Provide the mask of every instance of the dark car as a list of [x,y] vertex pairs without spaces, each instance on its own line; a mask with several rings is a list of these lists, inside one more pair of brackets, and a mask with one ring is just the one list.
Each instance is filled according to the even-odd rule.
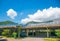
[[6,39],[2,39],[1,37],[0,41],[8,41]]
[[20,37],[27,37],[26,33],[25,32],[21,32]]

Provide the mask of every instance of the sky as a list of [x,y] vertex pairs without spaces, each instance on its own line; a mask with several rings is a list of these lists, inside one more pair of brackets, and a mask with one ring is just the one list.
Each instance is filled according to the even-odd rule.
[[60,0],[0,0],[0,23],[2,21],[6,21],[8,20],[21,24],[19,23],[26,24],[27,22],[34,21],[38,22],[50,20],[57,18],[59,18],[60,14]]

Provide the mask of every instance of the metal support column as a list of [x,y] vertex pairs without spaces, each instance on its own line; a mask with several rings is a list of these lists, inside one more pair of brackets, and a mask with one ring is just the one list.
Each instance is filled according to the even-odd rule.
[[47,27],[47,39],[49,36],[49,32]]

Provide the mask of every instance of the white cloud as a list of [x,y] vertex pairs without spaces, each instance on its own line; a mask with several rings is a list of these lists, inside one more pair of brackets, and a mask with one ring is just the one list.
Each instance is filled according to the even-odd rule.
[[7,16],[8,16],[12,19],[13,19],[17,16],[17,12],[12,9],[9,9],[7,12]]
[[41,22],[51,20],[55,19],[60,18],[60,8],[56,7],[56,8],[49,7],[51,8],[45,9],[44,8],[41,12],[41,10],[37,10],[37,12],[35,12],[35,13],[31,15],[29,13],[28,18],[23,19],[22,18],[21,23],[25,24],[31,21]]
[[26,23],[32,21],[28,18],[24,18],[26,19],[22,19],[21,23]]

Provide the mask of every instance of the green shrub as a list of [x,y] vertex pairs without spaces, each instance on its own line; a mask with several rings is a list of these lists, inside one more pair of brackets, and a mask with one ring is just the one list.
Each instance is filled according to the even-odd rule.
[[6,33],[4,32],[1,33],[3,34],[1,35],[6,36]]
[[15,32],[12,33],[13,38],[16,38],[17,37],[17,33]]
[[57,30],[56,33],[57,36],[60,37],[60,30]]
[[3,36],[10,36],[10,30],[8,29],[4,29],[2,33]]

